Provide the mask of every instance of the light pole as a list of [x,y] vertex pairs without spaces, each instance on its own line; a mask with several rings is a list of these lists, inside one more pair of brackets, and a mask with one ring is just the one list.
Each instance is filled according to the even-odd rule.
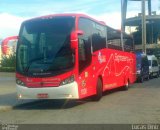
[[142,26],[142,50],[146,55],[146,21],[145,8],[145,0],[142,0],[141,6],[142,10],[142,24],[141,22]]
[[124,50],[123,36],[124,28],[123,25],[123,19],[124,13],[123,15],[124,11],[123,10],[124,0],[121,0],[121,44],[123,52]]

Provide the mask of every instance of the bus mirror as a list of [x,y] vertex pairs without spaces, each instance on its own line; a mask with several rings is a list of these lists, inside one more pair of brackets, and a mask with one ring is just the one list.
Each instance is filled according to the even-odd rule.
[[76,31],[78,35],[83,35],[85,33],[81,30],[77,30],[79,31]]
[[83,35],[83,31],[79,30],[75,31],[74,30],[71,34],[71,47],[72,49],[76,49],[78,46],[78,35]]
[[74,30],[71,34],[71,47],[72,49],[76,49],[77,48],[78,40],[78,36],[76,32]]

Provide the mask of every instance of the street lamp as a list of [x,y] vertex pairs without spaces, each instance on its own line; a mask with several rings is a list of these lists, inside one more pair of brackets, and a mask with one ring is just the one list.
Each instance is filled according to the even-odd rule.
[[145,8],[145,0],[142,0],[141,6],[142,10],[142,50],[146,55],[146,21]]
[[123,52],[124,50],[123,36],[124,28],[123,25],[123,19],[124,13],[123,15],[124,11],[123,10],[124,0],[121,0],[121,44]]

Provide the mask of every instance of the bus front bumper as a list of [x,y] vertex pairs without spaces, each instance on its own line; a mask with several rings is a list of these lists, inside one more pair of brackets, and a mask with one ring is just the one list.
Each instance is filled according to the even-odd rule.
[[75,82],[61,86],[57,87],[52,87],[36,88],[30,88],[23,86],[17,85],[17,93],[18,99],[79,99],[78,88],[77,82]]

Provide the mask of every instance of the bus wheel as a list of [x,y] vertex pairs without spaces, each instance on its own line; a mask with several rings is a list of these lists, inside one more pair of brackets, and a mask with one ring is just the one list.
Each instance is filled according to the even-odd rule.
[[123,90],[128,90],[129,86],[129,81],[128,79],[123,87]]
[[102,81],[99,77],[97,82],[96,89],[96,95],[93,96],[92,100],[95,101],[99,101],[100,100],[102,96],[102,92],[103,88]]

